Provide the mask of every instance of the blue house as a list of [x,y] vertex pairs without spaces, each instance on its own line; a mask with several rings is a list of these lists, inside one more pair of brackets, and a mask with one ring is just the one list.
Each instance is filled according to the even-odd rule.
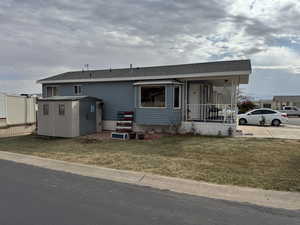
[[181,132],[192,132],[207,135],[228,135],[236,129],[237,100],[238,89],[240,84],[247,84],[251,70],[251,65],[250,60],[235,60],[233,61],[223,61],[203,63],[161,66],[117,69],[80,71],[68,72],[49,77],[38,81],[42,85],[44,98],[54,96],[87,96],[99,98],[103,101],[103,126],[104,130],[116,130],[117,113],[120,111],[134,111],[134,129],[138,131],[145,130],[169,131],[171,129],[177,129]]

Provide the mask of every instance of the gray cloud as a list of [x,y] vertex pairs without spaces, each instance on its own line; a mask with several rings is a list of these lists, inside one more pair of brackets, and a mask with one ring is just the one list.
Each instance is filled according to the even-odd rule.
[[[75,5],[73,1],[58,1],[54,0],[46,1],[31,0],[27,1],[19,1],[15,0],[1,6],[0,23],[2,33],[0,40],[5,43],[0,54],[4,60],[1,64],[6,65],[13,61],[22,66],[55,67],[53,66],[72,67],[89,62],[99,65],[103,61],[105,65],[109,62],[114,63],[116,58],[122,59],[118,55],[122,54],[123,58],[127,54],[134,60],[139,58],[146,53],[150,57],[156,57],[162,53],[167,54],[176,44],[177,38],[185,34],[193,35],[204,34],[214,31],[216,25],[221,18],[226,17],[224,6],[216,1],[210,2],[202,2],[192,1],[185,3],[181,1],[142,1],[133,0],[108,2],[106,1],[77,1]],[[134,53],[139,55],[134,57]],[[173,58],[170,54],[168,57]]]
[[[93,69],[126,66],[132,63],[137,66],[194,62],[201,61],[242,57],[252,57],[261,52],[266,51],[269,47],[277,44],[274,40],[278,40],[278,35],[287,34],[299,35],[299,23],[295,18],[300,16],[293,4],[286,5],[278,11],[286,12],[286,20],[282,19],[280,13],[271,21],[266,21],[242,13],[237,15],[230,14],[230,8],[235,1],[222,0],[201,1],[195,0],[188,1],[174,0],[126,0],[120,1],[88,0],[25,0],[1,0],[0,5],[0,59],[0,80],[36,80],[43,77],[68,70],[81,69],[83,64],[89,63]],[[255,1],[253,1],[248,10],[254,9]]]

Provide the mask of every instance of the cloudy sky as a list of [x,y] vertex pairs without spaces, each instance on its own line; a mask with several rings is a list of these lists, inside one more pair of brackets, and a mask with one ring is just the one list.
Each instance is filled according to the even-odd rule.
[[24,92],[29,93],[40,92],[40,85],[35,84],[35,80],[70,70],[81,70],[84,64],[88,63],[91,69],[100,69],[128,67],[131,62],[134,66],[142,66],[204,62],[208,61],[251,58],[253,71],[250,79],[250,83],[246,89],[247,93],[255,97],[269,97],[280,94],[300,94],[300,1],[296,0],[191,0],[105,0],[0,0],[0,91],[12,93]]

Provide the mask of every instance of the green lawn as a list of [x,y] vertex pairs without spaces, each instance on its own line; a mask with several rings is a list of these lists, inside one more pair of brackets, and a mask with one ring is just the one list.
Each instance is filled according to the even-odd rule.
[[87,140],[82,138],[70,139],[45,139],[34,136],[22,136],[18,137],[4,138],[0,139],[0,151],[7,151],[32,155],[49,158],[95,165],[113,168],[147,172],[169,176],[205,181],[222,184],[229,184],[270,189],[292,191],[300,191],[300,141],[293,140],[242,138],[202,137],[194,136],[174,136],[164,137],[160,139],[139,141],[135,140],[127,141],[106,140],[100,141]]

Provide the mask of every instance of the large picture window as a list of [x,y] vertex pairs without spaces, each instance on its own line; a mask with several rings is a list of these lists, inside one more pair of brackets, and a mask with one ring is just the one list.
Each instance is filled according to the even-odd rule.
[[142,86],[140,90],[140,101],[141,99],[140,106],[143,107],[164,107],[166,106],[165,97],[165,86]]

